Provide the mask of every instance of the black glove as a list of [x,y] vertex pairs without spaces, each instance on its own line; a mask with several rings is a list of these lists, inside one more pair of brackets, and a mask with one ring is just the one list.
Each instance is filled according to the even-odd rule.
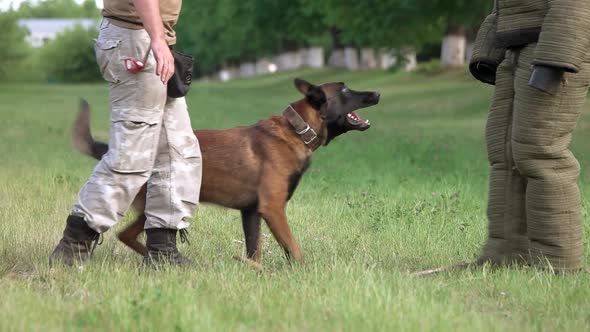
[[533,68],[533,72],[529,81],[528,84],[533,87],[539,90],[552,95],[556,94],[558,89],[561,84],[564,72],[564,69],[557,67],[551,67],[547,66],[535,65]]
[[473,62],[469,64],[469,69],[472,75],[477,79],[484,83],[495,85],[496,75],[498,64],[496,63],[486,62],[481,61],[477,62]]

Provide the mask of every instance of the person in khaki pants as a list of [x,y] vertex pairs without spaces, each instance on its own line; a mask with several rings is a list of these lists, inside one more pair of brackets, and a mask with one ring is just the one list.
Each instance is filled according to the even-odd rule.
[[461,263],[421,272],[425,274],[456,268],[488,263],[499,266],[514,264],[532,265],[558,272],[582,270],[584,262],[580,192],[576,183],[580,173],[580,165],[568,148],[590,85],[590,1],[568,0],[496,0],[492,14],[487,17],[478,33],[474,53],[470,63],[470,70],[474,77],[485,83],[496,85],[486,127],[486,139],[490,170],[488,208],[488,238],[478,259],[472,263]]
[[79,192],[78,199],[67,219],[63,237],[50,256],[50,263],[60,261],[68,265],[83,262],[88,259],[101,234],[114,226],[125,213],[134,198],[143,185],[147,183],[147,198],[145,212],[148,255],[144,258],[146,262],[157,264],[163,261],[181,265],[190,261],[178,252],[176,245],[177,232],[186,229],[189,225],[187,221],[198,202],[201,177],[201,154],[197,139],[193,133],[184,98],[167,98],[167,83],[174,72],[174,59],[169,48],[176,42],[173,28],[180,14],[181,0],[139,0],[127,1],[105,0],[102,21],[95,47],[97,61],[104,79],[110,84],[111,121],[109,151],[98,164],[87,182]]

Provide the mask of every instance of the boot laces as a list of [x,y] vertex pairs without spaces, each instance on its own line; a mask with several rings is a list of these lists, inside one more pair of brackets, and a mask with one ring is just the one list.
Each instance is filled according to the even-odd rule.
[[99,234],[96,236],[91,240],[90,257],[92,257],[95,249],[98,245],[102,245],[104,239],[103,234]]
[[179,229],[181,243],[185,243],[189,245],[190,245],[190,242],[188,236],[188,230],[186,229],[181,229],[180,231]]

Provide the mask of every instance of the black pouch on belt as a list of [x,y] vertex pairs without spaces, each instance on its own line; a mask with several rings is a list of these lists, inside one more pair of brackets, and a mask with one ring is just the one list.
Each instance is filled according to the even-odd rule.
[[192,79],[194,60],[192,56],[181,53],[174,50],[171,50],[175,62],[174,66],[175,70],[173,75],[168,82],[167,87],[167,95],[172,98],[178,98],[186,96],[189,90]]

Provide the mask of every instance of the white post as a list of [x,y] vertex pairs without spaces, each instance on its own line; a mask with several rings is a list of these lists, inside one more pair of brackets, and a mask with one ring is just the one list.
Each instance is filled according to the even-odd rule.
[[413,48],[409,48],[404,50],[403,55],[404,53],[405,63],[404,70],[408,72],[415,70],[417,66],[417,57],[416,52]]
[[362,69],[375,69],[378,67],[378,63],[376,53],[374,49],[370,48],[364,48],[362,49],[361,50],[361,56],[360,65]]
[[304,55],[303,58],[303,65],[312,68],[323,68],[325,64],[324,55],[324,49],[321,47],[311,47],[302,51]]
[[256,67],[254,63],[246,62],[248,63],[243,63],[240,65],[239,72],[240,77],[244,78],[248,78],[253,77],[256,75]]
[[339,68],[346,68],[345,55],[345,54],[343,49],[334,49],[336,50],[332,50],[332,51],[329,58],[328,63],[330,67]]
[[465,63],[466,42],[466,38],[464,35],[450,34],[443,38],[441,54],[441,63],[443,67],[449,68],[453,68],[462,67]]
[[348,47],[350,48],[345,48],[344,53],[346,68],[347,69],[353,71],[358,70],[359,68],[359,61],[358,50],[354,48]]
[[386,49],[382,49],[379,53],[379,65],[380,69],[385,70],[387,70],[391,68],[396,65],[397,61],[397,58],[393,55],[391,51]]
[[217,77],[223,82],[229,81],[239,77],[239,69],[234,67],[226,67],[224,68],[218,72]]

